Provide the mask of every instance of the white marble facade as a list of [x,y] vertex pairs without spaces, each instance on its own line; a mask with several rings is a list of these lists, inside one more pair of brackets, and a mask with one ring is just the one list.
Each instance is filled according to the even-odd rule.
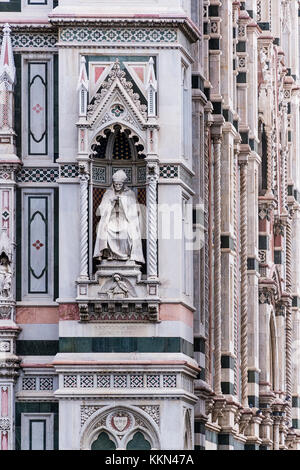
[[[78,450],[101,449],[263,450],[296,449],[300,446],[299,345],[298,213],[299,205],[299,44],[297,0],[268,1],[168,0],[127,1],[87,0],[10,0],[0,3],[0,17],[3,29],[0,63],[0,363],[0,449]],[[140,221],[126,225],[129,208],[122,212],[122,202],[112,209],[114,220],[125,222],[127,259],[103,259],[95,249],[105,230],[103,207],[97,211],[116,174],[121,174]],[[133,255],[130,245],[132,230],[138,232],[139,256]]]

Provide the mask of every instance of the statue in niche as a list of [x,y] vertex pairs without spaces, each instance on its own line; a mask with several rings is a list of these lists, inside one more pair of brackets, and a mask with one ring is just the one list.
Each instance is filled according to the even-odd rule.
[[11,293],[11,289],[12,275],[9,258],[7,256],[3,251],[0,256],[0,297],[9,297]]
[[104,194],[102,201],[97,210],[96,215],[101,217],[97,230],[97,235],[94,252],[94,257],[101,261],[104,259],[111,261],[126,261],[131,260],[140,263],[145,263],[142,249],[141,234],[138,206],[135,193],[124,184],[127,178],[126,173],[122,170],[118,170],[113,176],[113,184]]

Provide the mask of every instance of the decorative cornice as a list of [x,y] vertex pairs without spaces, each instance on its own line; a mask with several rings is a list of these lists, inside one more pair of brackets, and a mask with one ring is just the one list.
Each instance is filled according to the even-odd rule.
[[80,17],[76,17],[71,14],[60,14],[62,15],[49,14],[49,20],[53,25],[66,26],[70,26],[81,25],[85,26],[89,25],[114,26],[112,27],[121,26],[135,26],[142,25],[147,27],[158,26],[164,27],[169,26],[180,28],[188,37],[192,42],[195,42],[201,38],[201,33],[194,23],[186,16],[173,17],[154,15],[127,15],[123,17],[119,15],[115,17],[111,16],[105,17],[105,15],[80,15]]

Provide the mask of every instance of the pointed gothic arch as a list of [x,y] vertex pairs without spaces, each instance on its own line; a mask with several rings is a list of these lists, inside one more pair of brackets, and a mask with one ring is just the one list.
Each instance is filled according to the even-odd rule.
[[[126,449],[127,445],[134,437],[136,433],[141,433],[145,440],[149,442],[151,449],[160,449],[160,440],[158,424],[144,411],[131,406],[118,406],[117,408],[113,406],[107,406],[99,409],[88,418],[82,428],[80,438],[80,450],[90,450],[94,442],[98,440],[102,433],[105,433],[115,445],[117,449]],[[121,418],[119,430],[114,424],[114,419]],[[123,421],[126,417],[127,422]]]

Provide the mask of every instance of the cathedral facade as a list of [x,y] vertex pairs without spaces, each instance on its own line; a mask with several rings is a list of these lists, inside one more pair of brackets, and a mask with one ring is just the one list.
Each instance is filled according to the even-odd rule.
[[168,450],[300,450],[300,193],[300,5],[298,0],[113,0],[0,0],[1,43],[0,70],[0,450]]

